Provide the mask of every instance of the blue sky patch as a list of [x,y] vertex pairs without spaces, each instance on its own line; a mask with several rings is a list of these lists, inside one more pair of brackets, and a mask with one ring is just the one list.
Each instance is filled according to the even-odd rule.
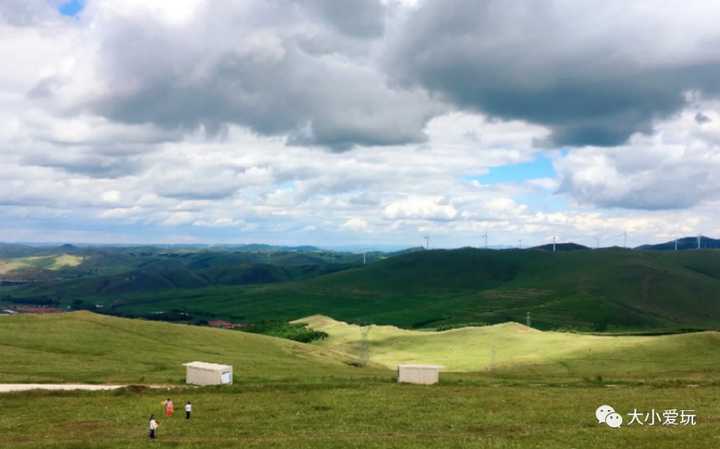
[[68,16],[75,16],[79,14],[83,10],[85,6],[85,0],[70,0],[63,3],[58,7],[58,11],[63,15]]
[[483,184],[496,184],[520,182],[526,181],[531,179],[546,178],[554,178],[556,174],[551,160],[543,155],[539,155],[532,161],[523,163],[506,165],[490,168],[488,173],[480,176],[472,176],[465,179],[476,180]]

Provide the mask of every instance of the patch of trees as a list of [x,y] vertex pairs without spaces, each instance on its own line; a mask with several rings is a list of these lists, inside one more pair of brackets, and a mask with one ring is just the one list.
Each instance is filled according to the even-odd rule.
[[60,303],[58,299],[46,296],[26,297],[19,298],[8,295],[2,298],[4,302],[7,302],[16,304],[38,306],[58,306]]
[[249,332],[262,334],[282,338],[284,338],[300,342],[307,343],[318,340],[322,340],[328,337],[327,333],[310,329],[303,324],[293,324],[281,321],[264,321],[259,323],[253,324],[243,330]]

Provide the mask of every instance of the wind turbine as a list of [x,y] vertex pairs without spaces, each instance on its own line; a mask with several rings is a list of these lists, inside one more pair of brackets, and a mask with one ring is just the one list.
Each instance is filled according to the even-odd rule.
[[553,236],[553,243],[552,248],[553,252],[556,252],[556,243],[557,237],[555,236]]
[[488,247],[488,235],[487,231],[481,236],[484,240],[484,248],[487,249]]
[[424,236],[425,244],[425,248],[428,249],[429,249],[430,236],[426,236],[428,235]]

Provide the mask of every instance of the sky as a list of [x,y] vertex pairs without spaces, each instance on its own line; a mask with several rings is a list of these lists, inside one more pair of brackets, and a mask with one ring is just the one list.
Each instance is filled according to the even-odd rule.
[[605,245],[635,245],[700,234],[720,237],[720,29],[716,25],[720,7],[704,1],[547,0],[535,2],[515,0],[243,0],[2,0],[0,8],[0,176],[0,241],[103,243],[263,243],[361,247],[418,246],[429,235],[433,247],[482,246],[486,232],[490,246],[543,244],[553,240]]

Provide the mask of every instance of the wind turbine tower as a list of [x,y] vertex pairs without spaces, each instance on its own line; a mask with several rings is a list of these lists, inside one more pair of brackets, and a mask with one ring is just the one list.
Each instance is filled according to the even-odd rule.
[[486,231],[482,236],[484,240],[484,248],[487,249],[488,247],[488,234]]
[[430,236],[424,236],[425,244],[425,248],[428,249],[429,249],[430,241]]
[[552,248],[553,252],[556,252],[556,238],[557,240],[556,236],[553,236],[553,243]]
[[697,249],[701,249],[701,238],[703,238],[699,235],[697,238]]

